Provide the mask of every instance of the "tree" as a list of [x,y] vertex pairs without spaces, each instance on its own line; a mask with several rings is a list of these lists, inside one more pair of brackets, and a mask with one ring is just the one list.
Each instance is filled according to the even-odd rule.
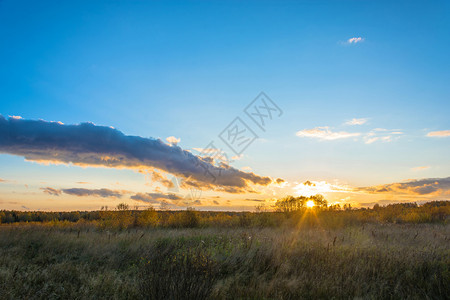
[[156,226],[158,221],[158,214],[155,209],[151,206],[150,207],[143,211],[139,213],[137,220],[137,225],[140,226],[146,227],[149,226]]
[[275,204],[277,211],[285,212],[287,213],[291,212],[298,211],[306,207],[307,202],[312,200],[316,206],[321,207],[327,207],[327,202],[323,196],[319,194],[313,196],[307,197],[303,196],[295,197],[289,195],[277,201]]
[[120,211],[125,211],[129,210],[129,205],[125,203],[121,203],[117,205],[117,210]]
[[323,195],[319,194],[312,196],[310,196],[308,201],[310,200],[314,201],[315,206],[322,207],[326,208],[328,204],[326,199],[325,199]]

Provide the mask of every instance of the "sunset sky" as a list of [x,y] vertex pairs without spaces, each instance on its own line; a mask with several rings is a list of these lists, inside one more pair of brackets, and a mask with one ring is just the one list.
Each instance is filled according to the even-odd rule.
[[[359,206],[400,202],[450,200],[450,3],[446,1],[258,1],[76,1],[72,3],[2,0],[0,6],[0,209],[35,210],[92,210],[125,202],[132,206],[183,209],[189,206],[207,210],[253,210],[258,205],[271,206],[278,197],[322,193],[329,202]],[[235,129],[246,137],[232,136]]]

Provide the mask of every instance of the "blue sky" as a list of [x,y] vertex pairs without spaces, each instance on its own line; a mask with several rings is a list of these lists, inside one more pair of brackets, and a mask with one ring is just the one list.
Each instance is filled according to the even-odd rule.
[[[0,115],[19,116],[27,120],[61,121],[64,125],[85,122],[114,127],[127,135],[165,139],[170,136],[180,138],[179,146],[185,149],[202,148],[212,140],[238,115],[251,124],[242,111],[262,90],[283,110],[283,115],[270,123],[266,132],[254,130],[260,136],[232,166],[266,176],[285,179],[290,185],[276,196],[293,191],[288,189],[307,180],[334,182],[355,188],[394,183],[412,179],[449,177],[450,167],[450,138],[444,134],[449,128],[450,98],[450,4],[443,1],[165,1],[158,2],[135,1],[75,1],[71,3],[0,0]],[[52,199],[40,189],[44,187],[71,188],[79,181],[91,182],[90,188],[114,188],[113,183],[120,183],[126,191],[153,192],[143,175],[130,170],[38,164],[24,161],[23,157],[0,153],[0,199],[5,207],[24,206],[35,209],[64,209],[62,197]],[[353,137],[328,140],[313,135],[305,136],[295,134],[319,127],[326,133],[355,133]],[[94,208],[106,199],[70,198],[73,209]],[[366,120],[360,125],[345,125],[354,118]],[[328,197],[335,200],[344,199],[339,193]],[[439,136],[426,136],[431,132],[445,132]],[[352,201],[360,202],[361,195],[353,195]],[[271,192],[265,191],[259,198],[270,197]],[[221,198],[238,197],[225,194]],[[448,197],[445,193],[433,197]],[[217,143],[228,152],[225,145]]]

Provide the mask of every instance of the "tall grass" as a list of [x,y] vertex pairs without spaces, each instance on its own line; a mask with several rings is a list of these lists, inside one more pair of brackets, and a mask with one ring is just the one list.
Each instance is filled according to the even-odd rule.
[[450,295],[450,254],[448,248],[450,233],[450,225],[417,224],[367,224],[363,226],[350,225],[334,229],[312,225],[280,228],[264,228],[142,229],[118,231],[100,230],[96,227],[66,228],[33,225],[23,226],[0,226],[0,299],[107,299],[249,299],[374,298],[448,299]]

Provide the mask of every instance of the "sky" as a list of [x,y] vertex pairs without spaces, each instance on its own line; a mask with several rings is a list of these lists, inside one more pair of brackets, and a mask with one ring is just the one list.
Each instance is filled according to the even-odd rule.
[[254,210],[256,206],[271,207],[276,200],[287,195],[306,196],[321,193],[332,204],[363,206],[401,202],[419,202],[450,199],[450,25],[450,3],[443,1],[67,1],[20,1],[0,0],[0,209],[35,210],[92,210],[125,202],[131,206],[182,209],[189,207],[206,210]]

